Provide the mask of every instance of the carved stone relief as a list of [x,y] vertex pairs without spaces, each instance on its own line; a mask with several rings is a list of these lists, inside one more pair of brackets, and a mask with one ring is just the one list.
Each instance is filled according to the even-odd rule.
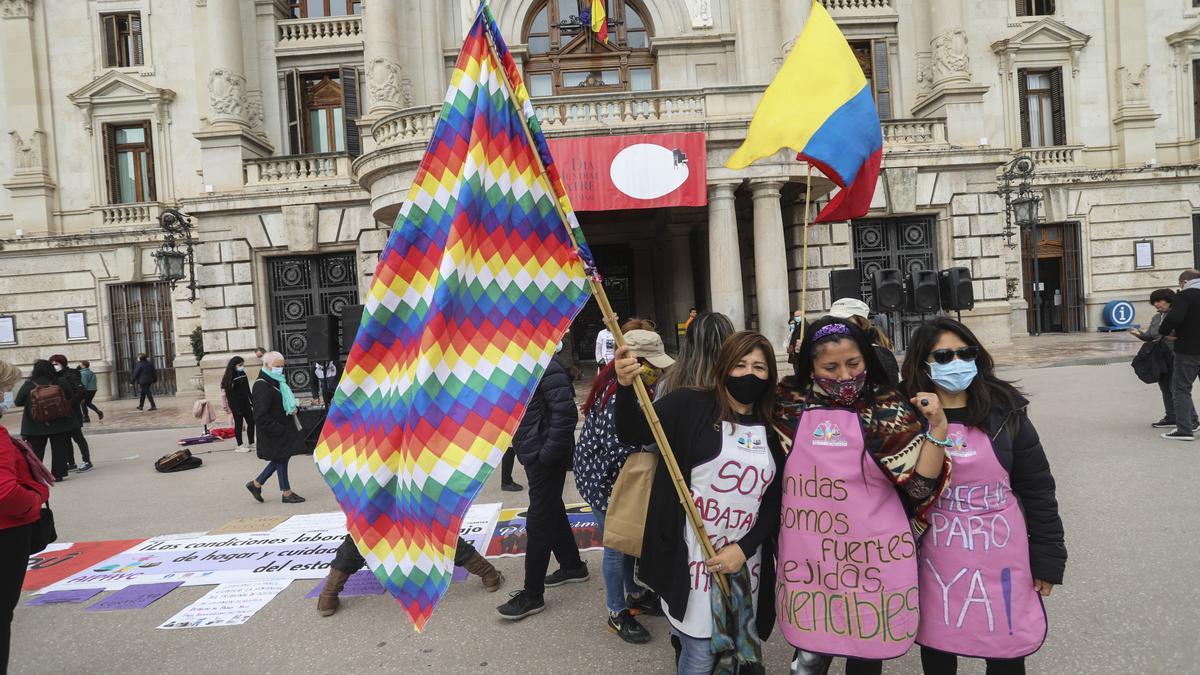
[[403,107],[410,107],[413,103],[413,93],[411,80],[403,77],[403,68],[394,60],[384,57],[376,57],[367,64],[367,76],[369,89],[373,102],[385,103]]
[[688,0],[687,3],[693,28],[713,28],[712,7],[711,0]]
[[1122,87],[1123,96],[1122,103],[1129,104],[1144,103],[1148,100],[1145,88],[1149,65],[1143,65],[1139,70],[1135,71],[1126,67],[1122,67],[1118,69]]
[[32,16],[33,8],[33,0],[0,0],[0,17],[5,18],[28,18]]
[[919,89],[923,90],[927,90],[931,88],[933,84],[934,78],[932,58],[929,53],[918,54],[917,61],[916,79]]
[[246,80],[244,76],[237,74],[226,68],[216,68],[211,71],[208,80],[208,90],[211,109],[216,116],[236,117],[241,118],[243,111],[246,107]]
[[931,44],[933,51],[933,63],[936,71],[937,79],[961,76],[970,77],[970,61],[967,51],[967,35],[962,29],[955,29],[935,37]]
[[246,105],[247,113],[247,119],[252,129],[265,134],[265,117],[261,92],[256,91],[249,94]]
[[44,143],[44,134],[39,130],[34,130],[27,140],[23,139],[17,131],[10,129],[9,134],[12,139],[14,163],[15,169],[43,169]]

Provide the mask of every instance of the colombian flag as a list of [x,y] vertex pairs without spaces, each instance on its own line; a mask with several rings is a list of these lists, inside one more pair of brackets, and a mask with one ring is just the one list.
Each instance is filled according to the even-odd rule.
[[869,209],[879,173],[882,154],[882,132],[871,89],[847,41],[821,3],[813,2],[810,16],[792,51],[760,101],[745,141],[725,165],[732,169],[740,169],[785,147],[798,151],[798,159],[810,162],[842,188],[814,220],[818,223],[848,220],[865,215]]
[[599,39],[602,43],[607,42],[608,38],[607,18],[605,4],[605,0],[592,0],[591,11],[591,30],[598,35]]

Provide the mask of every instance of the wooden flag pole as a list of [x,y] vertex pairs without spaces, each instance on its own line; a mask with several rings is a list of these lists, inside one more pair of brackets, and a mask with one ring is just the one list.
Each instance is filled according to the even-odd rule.
[[802,253],[803,260],[802,265],[801,315],[801,324],[805,326],[807,319],[807,304],[808,268],[809,264],[808,249],[810,236],[808,230],[809,226],[810,210],[812,167],[812,163],[806,162],[807,167],[806,186],[802,235],[804,237]]
[[[663,429],[645,385],[640,378],[635,378],[634,387],[640,406],[646,418],[677,492],[678,497],[704,553],[706,559],[716,555],[703,523]],[[589,274],[589,282],[593,295],[601,310],[604,322],[614,336],[617,347],[627,346],[616,317],[599,278],[594,274]],[[571,224],[558,198],[557,190],[546,179],[547,192],[553,199],[557,211],[577,251],[578,245]],[[521,109],[522,128],[533,153],[541,176],[546,177],[546,169],[539,153],[523,109]],[[502,65],[502,78],[509,96],[515,105],[521,105]],[[728,579],[722,574],[714,574],[714,578],[725,596],[729,595]],[[489,47],[498,61],[502,61],[489,32],[488,39]],[[483,6],[491,19],[491,11],[485,0]]]

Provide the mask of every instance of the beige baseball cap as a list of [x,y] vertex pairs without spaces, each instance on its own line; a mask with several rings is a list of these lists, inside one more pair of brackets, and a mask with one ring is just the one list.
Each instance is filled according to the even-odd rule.
[[625,341],[635,356],[644,359],[655,367],[664,369],[674,365],[675,360],[667,355],[661,337],[655,332],[644,330],[632,330],[625,334]]
[[844,319],[853,316],[858,316],[864,318],[869,318],[869,306],[864,302],[860,300],[852,298],[842,298],[835,301],[827,315]]

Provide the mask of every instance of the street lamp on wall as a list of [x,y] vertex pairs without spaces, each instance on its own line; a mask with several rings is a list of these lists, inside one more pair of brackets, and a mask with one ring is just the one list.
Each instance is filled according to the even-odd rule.
[[174,290],[178,282],[187,278],[190,292],[189,302],[194,302],[197,298],[197,285],[195,277],[194,256],[194,245],[198,243],[192,236],[191,231],[194,226],[188,215],[172,208],[164,209],[159,220],[160,228],[163,232],[163,243],[159,250],[153,252],[159,279],[169,284],[170,289]]
[[1003,234],[1006,238],[1009,249],[1016,248],[1013,237],[1028,230],[1029,234],[1029,253],[1030,257],[1032,309],[1034,317],[1032,335],[1040,335],[1042,331],[1042,290],[1039,273],[1038,240],[1038,214],[1041,198],[1033,191],[1030,182],[1036,168],[1035,162],[1028,156],[1023,155],[1016,157],[1007,164],[1001,176],[1001,186],[997,192],[1005,199],[1006,209],[1006,225]]

